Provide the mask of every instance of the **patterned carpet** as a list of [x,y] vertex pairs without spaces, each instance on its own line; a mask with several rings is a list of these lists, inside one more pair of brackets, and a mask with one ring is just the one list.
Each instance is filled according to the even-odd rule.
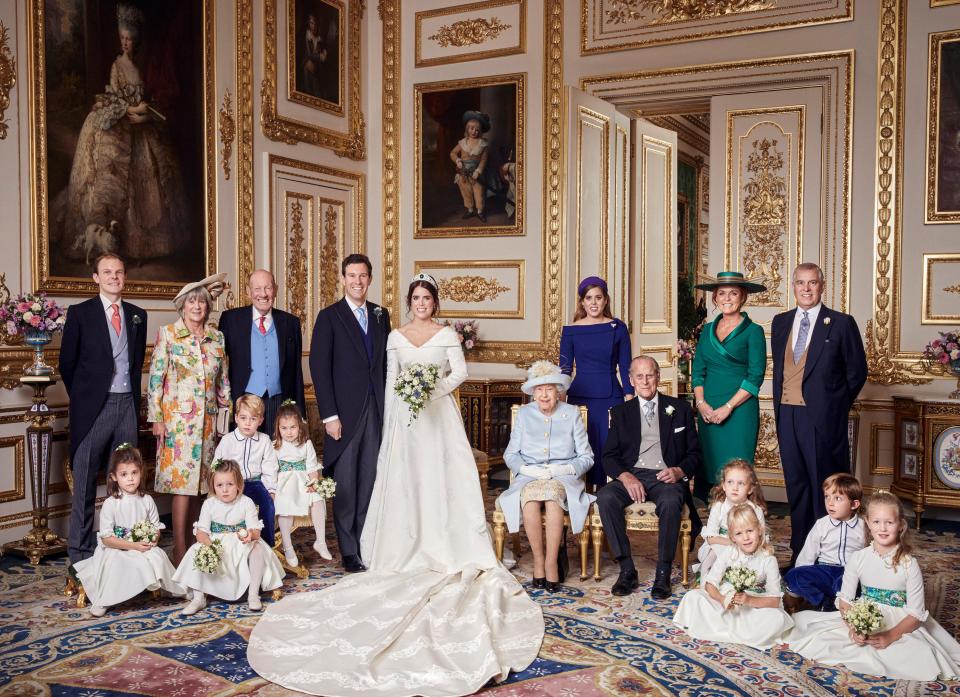
[[[247,636],[258,618],[241,603],[212,602],[205,611],[187,619],[178,614],[180,602],[143,595],[96,620],[62,594],[66,560],[51,560],[36,569],[15,558],[4,558],[0,564],[0,696],[111,697],[122,695],[155,695],[159,697],[192,697],[200,695],[255,695],[264,697],[292,693],[264,682],[251,671],[245,659]],[[545,610],[546,638],[536,663],[504,683],[483,690],[492,697],[626,695],[767,696],[863,695],[899,697],[928,694],[960,694],[960,683],[915,683],[876,679],[814,664],[783,648],[766,651],[692,640],[670,623],[682,591],[677,574],[674,598],[663,603],[650,600],[649,591],[655,552],[655,539],[640,535],[634,545],[643,586],[628,598],[614,598],[609,591],[616,568],[607,562],[601,582],[579,582],[574,574],[560,593],[552,595],[540,590],[529,591]],[[949,632],[960,634],[960,542],[955,531],[940,528],[914,535],[927,586],[928,606]],[[301,580],[288,576],[283,590],[287,593],[319,589],[339,579],[339,567],[321,563],[309,549],[309,531],[298,531],[297,547],[310,563],[310,578]],[[772,518],[774,539],[785,539],[786,520]],[[517,576],[528,582],[530,554],[523,553]],[[577,554],[571,542],[571,564],[576,567]]]

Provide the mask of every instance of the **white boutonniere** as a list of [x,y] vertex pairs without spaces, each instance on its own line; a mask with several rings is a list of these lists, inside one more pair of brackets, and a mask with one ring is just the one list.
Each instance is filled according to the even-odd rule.
[[139,325],[143,322],[140,316],[135,314],[132,319],[132,323],[135,325]]
[[378,324],[381,324],[382,309],[380,306],[376,306],[373,310],[375,316]]
[[675,408],[671,405],[672,406],[667,406],[665,409],[665,413],[669,416],[673,415],[675,411]]
[[829,325],[831,322],[831,318],[829,317],[825,317],[823,320],[823,324],[825,325]]

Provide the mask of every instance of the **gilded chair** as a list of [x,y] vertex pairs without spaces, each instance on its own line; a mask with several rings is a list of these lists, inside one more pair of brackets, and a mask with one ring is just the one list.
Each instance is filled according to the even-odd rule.
[[[497,559],[502,562],[506,531],[506,520],[497,501],[493,515],[493,524],[495,548]],[[586,580],[588,574],[587,564],[591,515],[587,515],[583,531],[578,536],[578,544],[580,552],[580,581]],[[515,422],[521,405],[516,404],[511,407],[511,430]],[[515,556],[519,558],[519,533],[512,534]],[[587,407],[582,405],[578,407],[585,429],[587,425]],[[569,515],[564,514],[564,530],[569,529],[571,525]],[[546,517],[545,512],[542,517],[542,525],[546,528]],[[511,470],[510,481],[512,483],[514,476]]]

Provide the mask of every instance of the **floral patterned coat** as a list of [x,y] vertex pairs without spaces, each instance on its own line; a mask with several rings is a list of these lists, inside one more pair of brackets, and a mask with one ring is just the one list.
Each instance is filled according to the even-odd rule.
[[194,495],[207,492],[205,472],[215,456],[215,422],[219,407],[231,407],[230,389],[223,334],[209,325],[204,338],[198,342],[180,318],[173,324],[159,328],[153,351],[148,383],[148,421],[165,423],[166,435],[158,450],[154,490],[158,493]]

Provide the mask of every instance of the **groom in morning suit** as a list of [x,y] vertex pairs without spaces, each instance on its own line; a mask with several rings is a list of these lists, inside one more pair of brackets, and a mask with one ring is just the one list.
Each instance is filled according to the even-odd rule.
[[692,409],[687,402],[658,392],[660,374],[659,363],[650,356],[640,355],[631,360],[629,378],[636,391],[636,397],[610,409],[609,434],[603,450],[602,461],[605,474],[613,480],[597,491],[597,502],[603,526],[613,554],[620,566],[620,573],[611,590],[617,596],[628,595],[639,586],[638,575],[633,561],[623,511],[632,504],[652,500],[659,521],[658,558],[651,596],[659,600],[669,598],[672,591],[670,577],[679,535],[683,506],[688,505],[694,536],[698,535],[701,525],[691,495],[689,480],[702,464],[702,454]]
[[138,419],[141,396],[141,376],[145,353],[147,316],[144,310],[120,298],[126,281],[124,261],[114,254],[104,254],[96,259],[92,277],[99,287],[98,296],[70,307],[63,333],[59,359],[59,370],[69,397],[70,455],[74,483],[68,534],[68,551],[70,562],[75,563],[93,555],[96,545],[93,527],[98,473],[107,460],[107,453],[124,441],[137,445]]
[[363,571],[359,543],[374,484],[382,431],[386,374],[386,342],[391,326],[387,309],[367,301],[366,296],[372,277],[372,264],[364,254],[351,254],[344,259],[341,266],[345,298],[319,311],[313,331],[310,353],[310,368],[320,415],[326,430],[323,452],[324,470],[332,469],[337,491],[334,503],[334,522],[344,567],[347,572]]
[[771,347],[773,362],[773,397],[780,453],[791,517],[792,566],[816,520],[827,515],[821,489],[823,481],[834,473],[850,471],[847,429],[849,411],[867,378],[867,366],[863,342],[854,317],[825,307],[821,301],[825,277],[819,266],[809,262],[798,265],[793,274],[793,287],[797,308],[774,316],[771,333]]

